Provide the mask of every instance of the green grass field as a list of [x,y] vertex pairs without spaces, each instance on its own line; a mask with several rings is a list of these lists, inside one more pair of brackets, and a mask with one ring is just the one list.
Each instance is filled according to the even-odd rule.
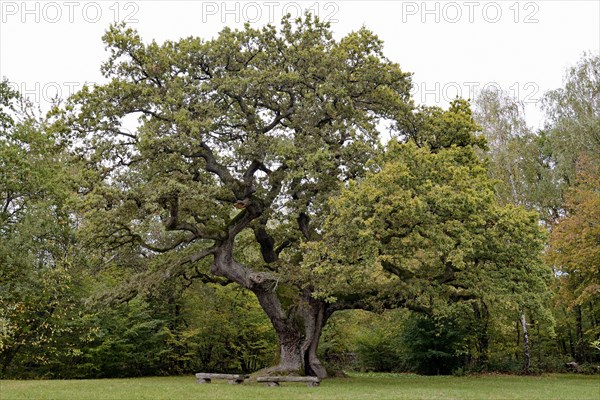
[[246,383],[242,385],[230,385],[223,381],[215,381],[211,384],[197,385],[193,377],[163,377],[128,379],[84,380],[38,380],[28,381],[6,380],[0,381],[0,400],[22,399],[33,400],[51,399],[62,400],[84,400],[88,399],[117,400],[140,399],[156,400],[231,399],[239,400],[244,399],[299,399],[341,399],[345,400],[386,399],[471,399],[475,400],[496,399],[553,399],[600,400],[600,376],[550,375],[532,377],[516,376],[478,376],[462,377],[442,376],[428,377],[412,375],[377,374],[354,374],[348,378],[337,378],[324,381],[320,387],[309,388],[301,384],[284,384],[280,387],[267,387],[254,383]]

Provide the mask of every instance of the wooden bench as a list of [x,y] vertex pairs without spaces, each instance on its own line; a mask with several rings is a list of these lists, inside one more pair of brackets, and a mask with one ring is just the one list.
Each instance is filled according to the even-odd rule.
[[284,382],[306,382],[309,387],[320,386],[320,380],[318,377],[306,376],[268,376],[270,377],[264,376],[266,377],[258,377],[257,382],[263,383],[267,386],[279,386],[279,383]]
[[244,380],[249,378],[249,375],[235,374],[208,373],[195,373],[196,378],[196,382],[199,384],[211,383],[211,379],[227,379],[229,384],[240,384],[244,382]]

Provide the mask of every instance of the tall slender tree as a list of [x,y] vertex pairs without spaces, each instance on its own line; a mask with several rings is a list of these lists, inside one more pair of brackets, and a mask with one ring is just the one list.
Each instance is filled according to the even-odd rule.
[[45,131],[43,122],[34,115],[30,104],[4,80],[0,84],[0,374],[4,374],[19,357],[27,358],[31,364],[41,364],[47,361],[47,356],[62,351],[56,345],[56,336],[69,329],[64,319],[73,309],[74,305],[68,270],[74,245],[73,234],[65,205],[68,191],[65,180],[64,153],[54,137]]

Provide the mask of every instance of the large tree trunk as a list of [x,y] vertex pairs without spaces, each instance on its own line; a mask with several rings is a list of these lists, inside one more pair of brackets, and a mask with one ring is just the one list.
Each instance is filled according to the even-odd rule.
[[326,310],[326,305],[324,301],[313,299],[311,289],[300,290],[289,284],[281,283],[279,277],[269,272],[256,272],[236,261],[233,257],[233,241],[229,240],[221,245],[215,252],[215,257],[211,270],[213,274],[225,277],[239,284],[254,293],[263,309],[271,321],[280,341],[280,359],[279,364],[263,372],[267,374],[309,375],[325,378],[327,374],[317,356],[317,349],[322,329],[331,313]]
[[325,378],[327,374],[317,355],[318,345],[322,330],[328,317],[325,303],[312,298],[309,291],[303,291],[299,304],[294,304],[286,310],[281,309],[280,300],[274,291],[266,292],[259,290],[255,292],[261,305],[271,320],[278,337],[280,346],[280,352],[279,363],[275,366],[267,369],[264,373],[274,375],[280,374],[289,375],[301,375],[316,376],[320,378]]

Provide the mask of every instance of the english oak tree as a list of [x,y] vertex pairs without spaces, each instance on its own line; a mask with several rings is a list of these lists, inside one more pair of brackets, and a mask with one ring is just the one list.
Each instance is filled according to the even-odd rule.
[[67,131],[74,150],[79,152],[87,173],[81,174],[85,225],[107,257],[116,251],[141,255],[127,258],[139,265],[154,265],[153,273],[130,284],[130,295],[134,295],[145,284],[181,274],[192,274],[207,281],[233,282],[253,292],[270,319],[280,341],[280,362],[272,371],[303,373],[322,377],[327,374],[316,355],[321,329],[332,311],[325,300],[314,298],[312,286],[299,266],[304,256],[299,243],[318,239],[330,196],[337,192],[340,183],[363,175],[367,162],[379,151],[378,125],[410,110],[410,76],[382,55],[382,42],[364,28],[335,41],[327,24],[308,16],[295,22],[285,19],[280,29],[270,26],[260,29],[224,30],[212,40],[193,38],[145,44],[135,31],[123,25],[111,27],[103,37],[111,57],[101,68],[109,83],[85,88],[71,98],[65,109],[66,117],[56,126]]

